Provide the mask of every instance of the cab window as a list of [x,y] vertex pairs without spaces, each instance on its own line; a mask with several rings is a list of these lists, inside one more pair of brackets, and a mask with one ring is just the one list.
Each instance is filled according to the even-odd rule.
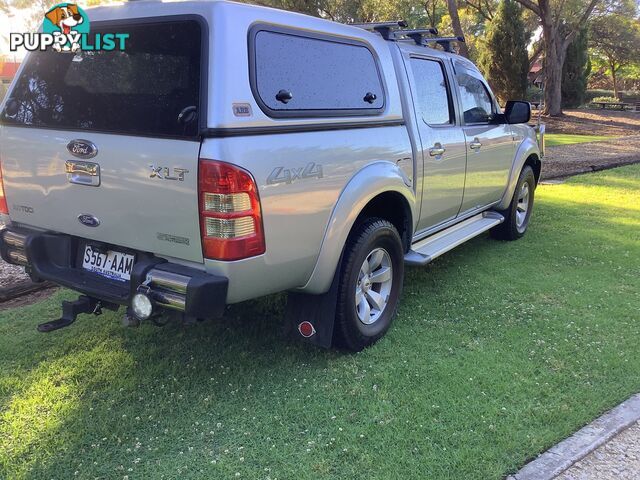
[[442,64],[437,61],[418,58],[411,58],[411,69],[413,73],[415,88],[415,102],[418,113],[428,125],[434,126],[441,125],[449,125],[453,123],[453,115],[451,107],[451,98]]
[[479,79],[464,72],[457,72],[456,79],[458,84],[462,105],[464,123],[469,124],[488,123],[495,112],[493,106],[493,102],[483,82]]

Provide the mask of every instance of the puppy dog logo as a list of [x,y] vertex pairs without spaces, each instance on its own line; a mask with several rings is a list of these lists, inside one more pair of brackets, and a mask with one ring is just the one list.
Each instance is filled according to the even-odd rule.
[[62,3],[55,6],[45,14],[45,19],[42,32],[52,34],[56,37],[64,36],[65,41],[61,40],[56,41],[53,45],[54,50],[58,52],[77,52],[81,47],[81,41],[82,35],[89,33],[89,19],[85,12],[75,4],[71,3]]
[[90,35],[89,17],[84,10],[74,3],[59,3],[45,13],[42,32],[13,32],[9,33],[10,50],[14,52],[21,48],[31,52],[38,51],[45,51],[50,48],[57,52],[63,52],[76,53],[92,51],[124,51],[130,33],[122,32],[112,32],[104,33],[100,32]]

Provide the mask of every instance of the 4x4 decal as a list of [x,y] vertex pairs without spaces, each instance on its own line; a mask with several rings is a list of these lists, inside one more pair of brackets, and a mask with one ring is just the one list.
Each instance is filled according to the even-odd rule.
[[323,174],[322,165],[311,162],[304,167],[287,169],[283,167],[276,167],[271,173],[267,179],[267,185],[273,185],[283,183],[290,184],[298,179],[302,180],[314,178],[323,178]]

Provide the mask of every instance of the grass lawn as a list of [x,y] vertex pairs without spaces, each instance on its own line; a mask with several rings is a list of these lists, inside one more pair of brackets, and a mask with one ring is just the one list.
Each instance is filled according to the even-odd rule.
[[597,135],[585,135],[569,134],[549,133],[545,135],[545,142],[546,146],[557,146],[603,141],[611,139],[616,137]]
[[47,335],[35,332],[36,323],[58,316],[60,300],[74,295],[64,291],[41,303],[0,313],[0,478],[67,479],[71,478],[188,479],[214,478],[279,479],[499,479],[640,389],[640,165],[575,178],[565,184],[540,187],[532,226],[526,237],[515,243],[496,242],[483,235],[425,267],[408,271],[399,315],[387,338],[356,356],[320,350],[280,337],[281,296],[234,306],[223,320],[190,327],[124,329],[113,312],[94,318],[83,315],[73,327]]

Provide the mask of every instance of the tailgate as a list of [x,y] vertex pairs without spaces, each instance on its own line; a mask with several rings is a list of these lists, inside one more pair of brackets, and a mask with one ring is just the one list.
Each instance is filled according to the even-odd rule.
[[130,35],[124,51],[80,51],[74,54],[59,53],[52,50],[30,52],[0,115],[0,154],[9,213],[12,220],[26,225],[191,261],[202,262],[197,191],[200,128],[207,123],[203,117],[206,84],[203,29],[198,21],[178,17],[139,23],[92,22],[92,35],[118,31]]
[[[3,126],[0,135],[0,153],[6,197],[12,221],[50,230],[192,261],[202,261],[197,193],[198,156],[200,144],[196,142],[89,133],[83,132],[82,137],[96,145],[98,153],[94,158],[83,160],[72,155],[67,147],[76,136],[67,132]],[[79,165],[90,163],[99,165],[98,187],[72,182],[91,177],[80,173],[67,173],[67,161]],[[89,226],[79,222],[80,215],[90,215],[99,220],[99,226]],[[162,168],[152,179],[153,169]]]

